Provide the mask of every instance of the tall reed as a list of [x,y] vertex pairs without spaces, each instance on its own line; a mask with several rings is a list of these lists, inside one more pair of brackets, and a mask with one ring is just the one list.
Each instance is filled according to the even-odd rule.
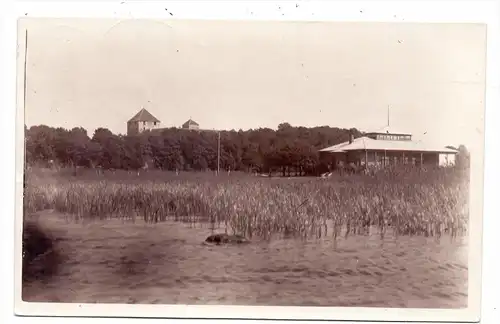
[[249,177],[217,177],[210,175],[193,178],[163,178],[132,177],[126,180],[101,178],[83,179],[76,178],[71,181],[50,181],[29,177],[24,199],[25,212],[30,213],[46,209],[52,209],[65,214],[75,221],[89,221],[116,218],[134,221],[138,219],[153,223],[169,220],[186,222],[194,226],[204,224],[238,234],[266,239],[279,235],[307,238],[331,235],[335,237],[353,235],[366,235],[375,230],[383,237],[389,229],[396,235],[419,235],[439,237],[445,233],[455,236],[466,233],[468,222],[468,185],[467,176],[459,170],[451,169],[428,170],[413,169],[409,170],[386,170],[370,176],[340,176],[329,179],[265,179]]

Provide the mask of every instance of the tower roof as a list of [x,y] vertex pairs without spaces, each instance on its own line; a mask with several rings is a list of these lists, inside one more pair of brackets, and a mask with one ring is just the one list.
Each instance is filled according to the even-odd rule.
[[146,109],[142,108],[136,115],[129,120],[129,122],[161,122],[149,112]]

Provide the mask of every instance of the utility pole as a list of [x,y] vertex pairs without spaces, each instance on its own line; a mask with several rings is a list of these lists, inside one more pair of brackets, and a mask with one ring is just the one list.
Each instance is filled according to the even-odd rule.
[[218,144],[217,153],[218,151],[217,156],[217,175],[219,175],[220,169],[220,131],[218,131]]

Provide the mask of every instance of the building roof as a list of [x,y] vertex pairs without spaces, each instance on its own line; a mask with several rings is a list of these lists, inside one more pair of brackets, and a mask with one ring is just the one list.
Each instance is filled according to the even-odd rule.
[[396,129],[390,129],[389,125],[384,127],[376,130],[373,130],[365,132],[365,134],[381,134],[400,135],[412,135],[411,133],[405,132],[400,132]]
[[200,125],[191,119],[189,119],[189,120],[185,122],[182,126],[183,127],[187,127],[191,125],[195,126],[199,126]]
[[160,122],[160,120],[159,120],[146,110],[147,109],[142,108],[136,115],[129,120],[129,122]]
[[352,143],[346,142],[322,149],[321,152],[329,152],[333,153],[338,152],[344,152],[358,150],[397,151],[431,152],[442,153],[457,153],[457,151],[449,148],[436,146],[426,145],[425,143],[413,141],[402,141],[380,140],[375,140],[368,137],[361,137],[354,140]]

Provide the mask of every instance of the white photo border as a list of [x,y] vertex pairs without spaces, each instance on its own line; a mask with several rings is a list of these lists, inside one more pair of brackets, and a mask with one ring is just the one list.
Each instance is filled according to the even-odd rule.
[[[86,17],[124,19],[136,18],[149,19],[210,19],[225,20],[242,19],[255,20],[330,21],[441,22],[479,23],[488,25],[486,107],[486,142],[491,141],[489,134],[493,124],[490,120],[494,103],[498,106],[498,77],[493,76],[493,68],[499,65],[493,58],[499,57],[498,4],[494,1],[322,1],[183,1],[97,2],[18,2],[10,9],[12,15],[6,19],[10,26],[21,17],[45,17],[49,18],[72,17]],[[492,191],[483,194],[483,159],[472,160],[471,185],[476,189],[471,191],[471,213],[476,219],[471,223],[469,267],[469,307],[465,309],[424,309],[335,307],[220,306],[182,305],[80,304],[56,303],[28,303],[21,300],[21,249],[22,215],[23,140],[24,120],[22,86],[22,54],[17,61],[16,162],[15,240],[15,311],[17,315],[106,317],[201,318],[328,320],[398,321],[436,322],[441,321],[471,322],[479,320],[481,301],[482,228],[483,200]],[[18,38],[18,51],[22,53],[24,46],[23,30],[16,28],[14,38]],[[493,169],[491,160],[484,168],[484,172]],[[481,142],[479,150],[484,150]]]

